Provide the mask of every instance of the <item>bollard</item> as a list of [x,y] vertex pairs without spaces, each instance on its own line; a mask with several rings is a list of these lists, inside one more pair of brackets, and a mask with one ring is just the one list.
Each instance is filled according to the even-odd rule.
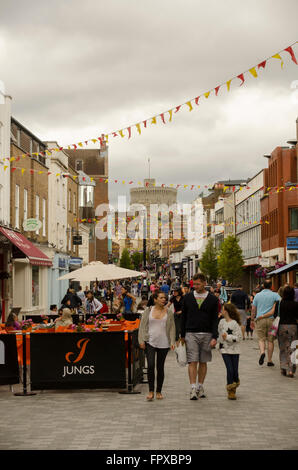
[[29,335],[30,333],[23,333],[22,336],[23,356],[23,392],[15,393],[13,394],[16,396],[32,396],[37,394],[33,392],[27,392],[27,366],[26,361],[27,363],[26,356],[26,336],[27,334]]

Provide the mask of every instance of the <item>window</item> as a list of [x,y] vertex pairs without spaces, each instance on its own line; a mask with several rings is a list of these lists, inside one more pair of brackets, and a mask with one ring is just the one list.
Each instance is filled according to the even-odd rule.
[[19,228],[19,188],[20,190],[19,185],[16,185],[15,188],[15,228]]
[[73,212],[75,216],[76,213],[76,195],[74,192],[73,197]]
[[76,160],[76,171],[82,171],[83,169],[83,161],[81,160]]
[[57,205],[60,205],[60,190],[59,179],[57,179],[56,182],[56,189],[57,201]]
[[46,235],[46,201],[44,198],[42,201],[42,236],[45,237]]
[[[39,196],[36,195],[35,200],[35,217],[38,221],[39,219]],[[37,229],[36,232],[37,236],[39,233],[39,229]]]
[[69,195],[68,200],[68,208],[69,212],[72,212],[71,207],[71,190],[69,190],[68,197]]
[[71,229],[69,225],[68,224],[67,232],[68,248],[67,247],[68,251],[71,251]]
[[39,306],[39,267],[37,266],[32,266],[32,306]]
[[28,217],[28,192],[25,188],[24,191],[24,222]]
[[59,247],[59,223],[57,223],[57,233],[56,234],[57,236],[56,241],[57,239],[56,246],[58,249]]
[[290,211],[290,231],[298,230],[298,207],[294,208],[291,208]]

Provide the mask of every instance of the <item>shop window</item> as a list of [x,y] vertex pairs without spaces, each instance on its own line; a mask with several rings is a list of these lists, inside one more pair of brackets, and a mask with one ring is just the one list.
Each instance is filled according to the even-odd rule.
[[291,208],[290,211],[290,231],[298,230],[298,207],[294,208]]
[[32,306],[39,306],[39,267],[37,266],[32,266]]

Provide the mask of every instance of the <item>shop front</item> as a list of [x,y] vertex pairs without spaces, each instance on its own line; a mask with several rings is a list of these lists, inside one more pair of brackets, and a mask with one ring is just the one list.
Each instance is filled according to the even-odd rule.
[[0,232],[11,244],[12,278],[12,303],[11,307],[21,307],[21,314],[39,315],[47,312],[48,300],[48,267],[53,265],[51,260],[36,246],[31,242],[22,234],[6,228],[0,227]]
[[69,257],[67,254],[59,253],[54,252],[51,257],[53,265],[48,269],[48,293],[48,311],[51,305],[57,305],[58,309],[61,305],[61,302],[66,293],[69,286],[69,280],[59,281],[58,278],[69,273]]
[[11,273],[10,269],[11,265],[10,263],[11,251],[11,245],[9,241],[5,236],[0,233],[0,320],[2,317],[2,321],[6,320],[10,302],[10,293]]

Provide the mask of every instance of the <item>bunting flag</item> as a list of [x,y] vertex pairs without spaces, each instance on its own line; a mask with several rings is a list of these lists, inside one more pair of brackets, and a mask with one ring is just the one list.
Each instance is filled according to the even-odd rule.
[[[254,78],[258,78],[257,70],[265,69],[268,61],[272,59],[276,59],[280,60],[281,68],[284,66],[284,61],[280,53],[287,52],[290,56],[292,61],[298,66],[298,63],[294,51],[293,46],[297,44],[298,40],[284,49],[276,53],[245,71],[233,77],[219,85],[196,96],[195,98],[189,99],[184,103],[174,106],[169,110],[158,114],[142,121],[144,128],[147,128],[147,122],[150,121],[152,125],[157,123],[157,117],[160,116],[163,123],[166,124],[165,114],[169,113],[169,118],[168,122],[172,122],[173,114],[177,113],[184,105],[188,106],[189,112],[194,109],[192,103],[199,104],[200,97],[204,96],[208,99],[213,89],[215,93],[216,98],[220,88],[224,85],[226,85],[228,93],[230,91],[231,83],[234,78],[238,78],[241,82],[238,86],[242,86],[245,82],[245,74],[247,73],[251,74]],[[96,144],[98,141],[103,145],[103,137],[108,144],[109,142],[109,136],[116,137],[120,136],[124,139],[126,132],[129,140],[132,136],[132,128],[136,127],[138,134],[141,135],[141,122],[132,124],[120,130],[104,134],[96,139],[95,138],[68,145],[66,148],[76,150],[82,148],[90,143]],[[43,152],[38,153],[36,152],[18,155],[17,158],[34,157],[38,158],[39,155],[43,155],[51,158],[53,152],[63,151],[63,147],[59,147],[50,150],[48,149]],[[9,157],[2,157],[0,160],[9,160]]]
[[[185,184],[163,183],[159,185],[163,188],[169,187],[177,189],[182,188],[192,190],[196,189],[207,188],[211,189],[214,187],[214,183],[204,185],[190,184]],[[90,177],[91,182],[98,180],[98,182],[103,182],[106,184],[110,183],[117,184],[121,183],[130,185],[134,184],[137,185],[142,186],[142,182],[138,181],[129,180],[129,181],[124,180],[120,177],[116,179],[112,178],[112,177],[104,179],[101,177],[94,177]],[[263,190],[267,194],[283,191],[283,192],[298,189],[298,182],[288,187],[281,186],[271,187],[263,187],[258,189]],[[50,171],[39,170],[35,169],[29,169],[30,174],[43,175],[53,175]],[[73,178],[75,180],[80,176],[76,175],[69,175],[61,173],[56,173],[55,175],[56,177],[60,176]],[[21,170],[22,175],[25,173],[26,169],[21,167],[10,167],[11,171]],[[234,192],[237,190],[236,186],[231,187],[229,186],[223,186],[222,188],[224,193],[230,188]],[[246,190],[250,190],[252,188],[247,185],[245,186],[238,186],[240,191]],[[4,165],[3,168],[5,172],[9,165]],[[148,181],[145,186],[149,186]],[[254,195],[250,196],[254,198]],[[156,183],[153,184],[156,186]],[[2,168],[0,165],[0,169]]]

